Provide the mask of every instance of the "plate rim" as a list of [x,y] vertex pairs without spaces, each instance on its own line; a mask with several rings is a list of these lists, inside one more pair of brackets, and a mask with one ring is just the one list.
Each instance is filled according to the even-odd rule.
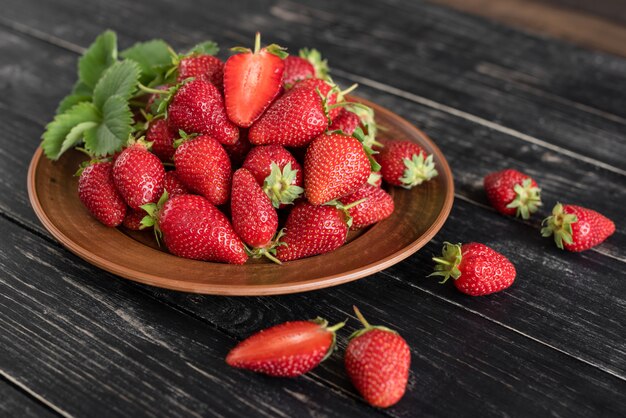
[[[44,150],[39,146],[32,157],[27,174],[27,188],[30,203],[36,215],[47,231],[66,248],[80,258],[99,268],[129,280],[148,285],[183,292],[202,294],[233,296],[266,296],[306,292],[344,284],[374,274],[394,265],[410,256],[426,245],[443,226],[451,211],[454,200],[454,184],[452,171],[447,160],[435,142],[420,129],[401,116],[382,106],[375,104],[376,113],[385,113],[393,119],[417,132],[420,136],[432,149],[439,163],[437,169],[446,174],[445,188],[446,192],[442,208],[435,220],[423,234],[409,245],[382,259],[365,266],[324,277],[298,282],[255,285],[223,285],[183,281],[140,272],[132,268],[101,257],[77,244],[59,230],[45,212],[38,197],[35,184],[36,170]],[[350,98],[372,107],[373,102],[359,97],[351,96]]]

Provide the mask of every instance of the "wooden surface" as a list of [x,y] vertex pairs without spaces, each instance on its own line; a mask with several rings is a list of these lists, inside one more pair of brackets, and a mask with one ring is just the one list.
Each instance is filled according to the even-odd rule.
[[592,2],[583,0],[429,0],[431,1],[506,24],[543,35],[558,37],[586,47],[611,53],[626,57],[626,3],[622,0],[597,0]]
[[[0,21],[0,314],[0,414],[26,416],[392,416],[624,416],[626,412],[626,264],[623,204],[626,200],[626,60],[514,30],[428,3],[389,0],[373,2],[289,1],[205,2],[201,8],[192,0],[138,2],[3,0]],[[310,293],[271,297],[210,297],[173,292],[135,284],[96,269],[62,248],[39,224],[28,203],[25,180],[28,163],[57,104],[74,82],[76,55],[107,26],[118,31],[122,46],[159,36],[181,48],[210,37],[225,46],[250,43],[255,30],[295,51],[300,46],[319,47],[330,60],[336,80],[344,85],[360,82],[359,94],[397,112],[424,130],[442,148],[455,174],[456,198],[452,214],[441,232],[422,250],[394,267],[357,282]],[[288,320],[319,316],[335,322],[350,318],[345,331],[338,339],[339,351],[314,371],[296,380],[272,379],[228,368],[222,359],[232,346],[255,330]],[[412,365],[407,394],[397,406],[381,412],[362,403],[345,376],[340,353],[356,323],[350,307],[356,303],[371,321],[397,329],[411,345]],[[519,277],[509,290],[489,297],[469,298],[427,276],[444,240],[483,242],[506,254],[517,267]],[[564,253],[538,234],[538,223],[557,200],[591,206],[615,220],[619,231],[602,246],[581,254]],[[529,223],[502,217],[489,209],[480,184],[485,173],[506,167],[524,169],[541,183],[546,207]]]

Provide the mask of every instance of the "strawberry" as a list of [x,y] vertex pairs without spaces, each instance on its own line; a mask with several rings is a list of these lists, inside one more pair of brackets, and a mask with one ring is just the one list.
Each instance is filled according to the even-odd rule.
[[167,194],[171,197],[177,196],[175,195],[189,194],[188,190],[178,177],[175,170],[171,171],[165,172],[164,183],[164,189],[169,193]]
[[397,403],[404,395],[408,380],[411,358],[409,346],[405,340],[395,331],[383,326],[373,326],[369,324],[358,309],[354,306],[354,311],[364,327],[351,335],[345,353],[345,367],[350,380],[366,402],[373,406],[383,408],[389,407]]
[[278,226],[278,216],[269,198],[260,187],[252,173],[245,168],[241,168],[233,174],[231,198],[231,216],[234,229],[244,242],[258,250],[254,257],[266,256],[271,260],[281,264],[274,256],[275,252],[271,242],[276,233]]
[[356,138],[337,133],[322,134],[312,142],[307,150],[304,163],[305,193],[308,200],[314,205],[320,205],[353,192],[366,182],[371,172],[371,166],[367,155],[362,145]]
[[506,215],[515,215],[524,219],[529,219],[530,215],[538,210],[538,207],[542,205],[540,195],[540,190],[536,182],[530,177],[518,171],[511,169],[505,170],[488,174],[484,179],[484,187],[488,198],[492,206],[499,212]]
[[175,151],[173,145],[174,141],[178,136],[170,129],[166,120],[161,118],[154,119],[149,122],[145,137],[146,142],[152,143],[151,150],[157,157],[164,161],[171,161]]
[[218,141],[207,135],[203,135],[184,141],[176,150],[174,158],[177,177],[190,191],[202,195],[211,203],[215,205],[221,205],[227,202],[229,198],[231,181],[231,164],[226,152]]
[[380,188],[382,185],[382,175],[378,172],[371,172],[369,177],[368,178],[367,183],[369,183],[369,184]]
[[354,113],[344,108],[342,108],[337,116],[333,121],[329,129],[329,131],[341,130],[344,134],[348,135],[352,135],[355,130],[361,122],[360,118]]
[[181,82],[186,79],[193,77],[197,79],[202,79],[211,83],[221,91],[223,90],[224,64],[220,59],[214,56],[206,54],[192,54],[180,59],[178,66],[178,71],[177,82]]
[[339,109],[328,110],[335,103],[336,93],[332,93],[332,89],[326,81],[310,79],[298,83],[272,104],[267,110],[251,127],[249,131],[249,140],[254,145],[277,144],[286,146],[297,147],[305,146],[315,138],[327,130],[329,124],[329,112],[338,112]]
[[573,252],[580,252],[591,248],[600,244],[615,232],[615,224],[609,219],[596,211],[579,206],[573,205],[564,205],[558,202],[553,209],[552,215],[546,218],[542,223],[543,227],[541,231],[542,236],[547,237],[554,235],[554,239],[558,248],[567,250]]
[[240,127],[248,127],[252,125],[274,100],[279,93],[281,88],[284,68],[283,58],[287,55],[281,46],[273,44],[260,49],[260,33],[256,33],[254,50],[239,47],[231,49],[242,53],[231,56],[226,62],[224,69],[224,88],[226,107],[229,119]]
[[115,186],[113,176],[113,162],[94,162],[79,171],[80,175],[78,183],[78,191],[79,199],[92,215],[102,223],[109,227],[115,227],[119,225],[123,222],[127,209],[126,204],[122,197],[118,192]]
[[328,69],[327,60],[322,60],[321,55],[317,50],[304,48],[299,51],[299,56],[290,56],[284,59],[285,68],[283,75],[283,86],[287,89],[297,82],[309,78],[328,79]]
[[390,216],[394,210],[394,202],[392,197],[385,190],[368,183],[367,182],[354,192],[339,199],[342,204],[348,205],[356,201],[364,200],[349,210],[349,214],[353,220],[351,229],[358,229],[378,222]]
[[124,218],[123,223],[122,223],[125,228],[136,231],[142,229],[142,219],[146,216],[146,212],[142,209],[137,210],[129,210]]
[[246,262],[247,257],[243,243],[234,231],[226,216],[202,196],[192,195],[180,195],[169,198],[166,191],[157,204],[148,204],[141,207],[149,214],[142,222],[143,227],[154,226],[157,237],[162,236],[164,243],[171,253],[180,257],[206,261],[226,262],[232,264],[242,264]]
[[285,225],[285,235],[281,238],[284,245],[277,248],[276,257],[282,261],[288,261],[325,253],[335,250],[345,243],[348,230],[348,223],[344,214],[341,210],[333,206],[316,206],[304,201],[299,201],[290,212]]
[[116,159],[113,168],[113,176],[116,187],[122,197],[131,208],[137,210],[143,205],[157,201],[163,192],[163,183],[165,172],[163,165],[157,156],[149,152],[142,143],[138,142],[131,145],[122,151]]
[[480,243],[454,244],[444,242],[442,257],[432,258],[436,262],[435,271],[429,276],[440,276],[444,278],[440,283],[446,282],[451,276],[454,280],[454,284],[460,292],[473,296],[480,296],[498,292],[511,286],[514,281],[516,274],[515,267],[505,256],[485,245]]
[[173,95],[167,109],[168,121],[170,128],[177,132],[181,130],[188,133],[194,133],[210,135],[223,144],[235,144],[239,136],[239,128],[228,119],[221,94],[215,85],[201,79],[197,79],[183,84]]
[[278,377],[295,377],[310,371],[334,352],[336,337],[335,332],[345,324],[339,323],[329,328],[327,321],[321,318],[309,321],[292,321],[274,326],[256,333],[241,342],[227,354],[226,361],[228,365]]
[[291,203],[301,195],[303,191],[303,176],[301,167],[297,160],[283,147],[279,145],[267,145],[253,148],[246,157],[243,166],[251,172],[271,200],[274,207],[279,208]]
[[381,173],[385,182],[394,186],[400,186],[404,188],[409,189],[433,178],[438,174],[434,164],[432,155],[427,155],[425,151],[418,145],[410,141],[396,140],[386,142],[376,159],[381,164]]
[[240,167],[244,161],[246,157],[252,148],[247,135],[247,130],[242,129],[240,132],[239,138],[236,143],[229,145],[223,145],[231,161],[231,165],[234,167]]

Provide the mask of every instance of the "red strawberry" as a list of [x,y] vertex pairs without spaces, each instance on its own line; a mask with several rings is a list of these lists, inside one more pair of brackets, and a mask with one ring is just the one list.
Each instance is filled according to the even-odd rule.
[[432,155],[427,156],[425,151],[418,145],[410,141],[405,141],[395,140],[386,142],[376,159],[381,164],[381,173],[385,182],[391,185],[403,187],[409,189],[433,178],[438,174],[434,164]]
[[279,208],[291,203],[302,194],[303,175],[301,167],[297,160],[283,147],[279,145],[267,145],[253,148],[244,161],[243,167],[247,168],[254,176],[265,192],[270,198],[275,208]]
[[142,220],[146,215],[146,211],[142,209],[137,210],[129,210],[124,219],[122,224],[125,228],[136,231],[142,229]]
[[250,171],[245,168],[241,168],[233,174],[231,200],[231,216],[234,229],[245,243],[260,250],[255,257],[266,256],[271,260],[280,263],[274,256],[275,252],[271,245],[278,227],[278,216],[269,198],[263,191]]
[[[249,140],[253,145],[276,144],[295,147],[303,147],[325,131],[329,125],[329,114],[320,93],[325,94],[314,86],[306,85],[297,87],[302,84],[315,79],[311,79],[299,83],[274,102],[267,110],[251,127],[249,133]],[[321,82],[327,86],[326,82]]]
[[177,138],[177,134],[170,129],[166,120],[160,118],[158,119],[154,119],[149,122],[145,137],[146,142],[152,143],[151,150],[157,157],[164,161],[171,161],[175,151],[173,144],[174,140]]
[[369,177],[368,178],[367,182],[371,185],[378,187],[382,187],[382,175],[378,172],[371,172]]
[[530,177],[516,170],[509,169],[488,174],[484,179],[484,187],[491,205],[499,212],[506,215],[515,215],[524,219],[529,219],[530,215],[538,210],[538,207],[542,205],[540,195],[540,190],[534,180]]
[[226,216],[202,196],[192,195],[178,195],[169,199],[165,192],[157,204],[153,204],[142,206],[151,218],[142,222],[143,227],[154,226],[158,236],[162,235],[165,244],[170,252],[175,255],[186,258],[208,261],[224,262],[232,264],[242,264],[246,262],[247,257],[243,243],[234,231]]
[[282,261],[288,261],[325,253],[335,250],[345,243],[348,230],[347,221],[344,212],[333,206],[315,206],[300,200],[290,212],[285,227],[285,235],[281,238],[284,245],[277,248],[277,258]]
[[189,134],[194,133],[210,135],[223,144],[233,144],[237,141],[239,134],[239,129],[228,119],[221,94],[213,84],[200,79],[196,79],[181,86],[174,94],[168,109],[168,121],[170,128],[177,132],[181,130]]
[[305,194],[310,203],[314,205],[320,205],[341,197],[353,192],[366,182],[371,172],[371,166],[367,155],[362,145],[355,137],[335,133],[321,135],[312,142],[307,151],[304,164],[305,184]]
[[[159,91],[159,93],[149,93],[146,105],[145,110],[148,114],[157,114],[157,108],[159,101],[169,90],[169,89],[173,87],[172,85],[161,85],[154,88],[154,90]],[[147,89],[150,90],[152,89]]]
[[347,205],[360,200],[364,200],[350,209],[348,213],[352,218],[352,224],[351,229],[358,229],[378,222],[390,216],[394,210],[394,203],[393,198],[386,192],[382,188],[366,183],[354,192],[339,199],[342,204]]
[[171,171],[165,172],[164,183],[164,188],[168,193],[169,197],[173,197],[177,195],[189,194],[189,192],[185,185],[181,182],[177,175],[175,170]]
[[289,56],[284,60],[285,66],[283,77],[283,86],[288,90],[295,82],[310,78],[328,79],[328,66],[326,60],[322,60],[321,55],[317,50],[304,48],[299,51],[299,56]]
[[361,122],[359,117],[354,113],[344,108],[342,108],[337,116],[333,121],[328,131],[340,130],[347,135],[352,135],[355,130]]
[[190,191],[202,195],[211,203],[215,205],[221,205],[227,202],[229,198],[231,179],[231,164],[226,152],[219,142],[206,134],[183,142],[177,149],[174,158],[177,177]]
[[193,77],[197,79],[202,79],[211,83],[220,90],[223,90],[224,64],[220,59],[214,56],[206,54],[193,54],[186,57],[181,58],[178,67],[178,72],[177,81],[180,82],[188,78]]
[[435,272],[429,276],[441,276],[445,278],[440,282],[443,283],[452,277],[456,288],[463,293],[473,296],[480,296],[498,292],[511,286],[514,281],[516,274],[515,267],[506,257],[487,246],[479,243],[453,244],[445,242],[443,249],[443,256],[432,258],[436,261]]
[[283,323],[261,331],[247,338],[230,351],[226,358],[226,362],[231,366],[279,377],[295,377],[308,372],[334,352],[336,337],[335,332],[345,325],[340,323],[328,328],[328,322],[320,318],[310,321],[295,321]]
[[373,326],[368,323],[358,309],[354,307],[355,312],[364,327],[351,335],[345,353],[345,367],[350,380],[366,402],[373,406],[383,408],[389,407],[397,403],[404,395],[408,380],[411,358],[409,346],[405,340],[395,331],[383,326]]
[[274,100],[281,88],[284,68],[283,58],[287,55],[282,48],[274,44],[260,49],[260,33],[256,33],[254,52],[246,48],[232,48],[240,53],[229,58],[225,64],[224,73],[224,86],[226,107],[229,119],[241,127],[248,127],[252,125]]
[[113,162],[94,162],[81,170],[78,185],[78,192],[79,198],[83,204],[93,216],[106,226],[111,227],[115,227],[119,225],[123,222],[127,209],[126,204],[114,185],[113,172]]
[[148,151],[145,146],[140,143],[136,143],[123,150],[116,159],[113,168],[113,176],[116,187],[122,197],[131,208],[137,210],[144,204],[156,202],[163,192],[163,183],[165,172],[163,165],[158,157]]
[[554,239],[558,248],[574,252],[580,252],[591,248],[600,244],[615,232],[615,224],[609,219],[596,211],[579,206],[573,205],[564,205],[557,203],[553,209],[552,215],[546,218],[542,223],[543,227],[541,231],[543,237],[548,237],[554,234]]
[[338,86],[327,80],[314,78],[301,81],[294,84],[291,90],[296,90],[302,88],[310,88],[318,91],[318,94],[325,98],[325,107],[329,120],[332,121],[338,116],[342,108],[342,107],[337,104],[345,102],[344,96],[356,88],[357,84],[353,85],[346,90],[340,91]]
[[247,130],[240,130],[240,134],[239,138],[235,144],[229,145],[223,145],[224,148],[229,156],[231,163],[233,167],[240,167],[244,161],[247,155],[250,151],[252,147],[248,139],[247,134]]

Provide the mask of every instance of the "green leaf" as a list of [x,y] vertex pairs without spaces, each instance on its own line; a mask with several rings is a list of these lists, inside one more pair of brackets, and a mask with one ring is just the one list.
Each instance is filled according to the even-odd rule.
[[132,59],[127,61],[117,62],[104,72],[101,78],[98,82],[94,90],[93,99],[93,103],[101,110],[104,104],[111,96],[119,96],[126,100],[130,98],[136,89],[140,72],[139,67]]
[[117,60],[117,40],[115,32],[108,30],[99,35],[79,60],[78,65],[79,80],[90,89],[94,89],[98,81],[106,69],[113,65]]
[[104,103],[102,110],[102,116],[101,123],[96,127],[85,132],[85,147],[88,152],[96,156],[103,156],[108,155],[120,150],[127,141],[132,129],[132,113],[125,97],[119,95],[115,95],[108,98]]
[[[43,141],[42,146],[47,157],[54,160],[58,159],[63,152],[73,145],[67,145],[73,141],[78,142],[81,138],[78,131],[73,130],[78,125],[88,122],[100,122],[100,115],[97,109],[92,103],[87,102],[83,102],[75,105],[63,113],[56,116],[53,121],[46,126],[46,130],[42,137]],[[85,132],[81,130],[80,134]]]
[[135,61],[140,66],[141,72],[140,83],[147,85],[154,79],[159,77],[163,78],[165,73],[172,65],[172,55],[170,46],[163,40],[157,39],[138,43],[125,50],[120,53],[121,57]]
[[198,44],[191,48],[188,53],[189,55],[194,54],[198,54],[215,55],[219,52],[219,48],[217,43],[209,40]]
[[91,102],[91,95],[71,94],[67,96],[60,102],[56,112],[57,115],[65,112],[77,104],[83,102]]
[[86,131],[97,126],[98,126],[98,122],[91,121],[80,123],[72,128],[68,134],[63,142],[61,147],[60,154],[77,145],[83,138]]

